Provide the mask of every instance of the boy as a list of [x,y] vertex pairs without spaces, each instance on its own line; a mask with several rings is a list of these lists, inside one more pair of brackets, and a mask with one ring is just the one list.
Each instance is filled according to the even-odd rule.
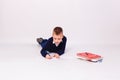
[[47,40],[48,39],[38,38],[37,37],[37,42],[42,46],[41,55],[47,59],[52,59],[53,57],[58,58],[60,57],[60,55],[64,54],[65,49],[66,45],[67,38],[63,35],[63,31],[61,27],[55,27],[53,30],[52,37],[51,37]]

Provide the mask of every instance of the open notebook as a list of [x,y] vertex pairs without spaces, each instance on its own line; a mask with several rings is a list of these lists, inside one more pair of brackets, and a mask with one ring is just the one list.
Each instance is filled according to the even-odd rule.
[[101,62],[103,59],[103,57],[99,55],[88,52],[80,52],[82,53],[77,53],[77,58],[79,59],[88,61],[93,62]]

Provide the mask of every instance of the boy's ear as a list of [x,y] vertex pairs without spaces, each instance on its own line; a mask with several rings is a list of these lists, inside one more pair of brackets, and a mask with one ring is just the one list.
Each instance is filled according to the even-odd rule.
[[54,31],[52,34],[53,37],[54,33]]
[[64,36],[65,35],[62,35],[62,39]]

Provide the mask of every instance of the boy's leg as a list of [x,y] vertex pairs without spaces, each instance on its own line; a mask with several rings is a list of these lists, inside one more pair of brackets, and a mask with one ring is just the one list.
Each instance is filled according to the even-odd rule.
[[47,39],[39,38],[36,39],[39,44],[40,44],[42,48],[46,45],[47,41]]
[[48,40],[46,39],[42,39],[44,40],[40,43],[39,44],[41,45],[42,49],[46,44]]

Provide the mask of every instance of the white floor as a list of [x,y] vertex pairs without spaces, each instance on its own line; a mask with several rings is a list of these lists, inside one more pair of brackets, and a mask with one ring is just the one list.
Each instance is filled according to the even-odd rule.
[[[120,80],[120,45],[79,45],[81,44],[76,45],[68,44],[66,49],[66,53],[63,55],[62,55],[60,59],[56,59],[48,60],[44,59],[40,54],[40,51],[41,47],[36,43],[33,44],[31,43],[22,44],[18,43],[13,44],[11,43],[0,43],[0,80],[43,80],[41,79],[46,80]],[[83,52],[81,51],[86,51],[96,53],[102,55],[104,58],[102,63],[94,63],[83,61],[75,58],[77,57],[75,56],[77,52]]]

